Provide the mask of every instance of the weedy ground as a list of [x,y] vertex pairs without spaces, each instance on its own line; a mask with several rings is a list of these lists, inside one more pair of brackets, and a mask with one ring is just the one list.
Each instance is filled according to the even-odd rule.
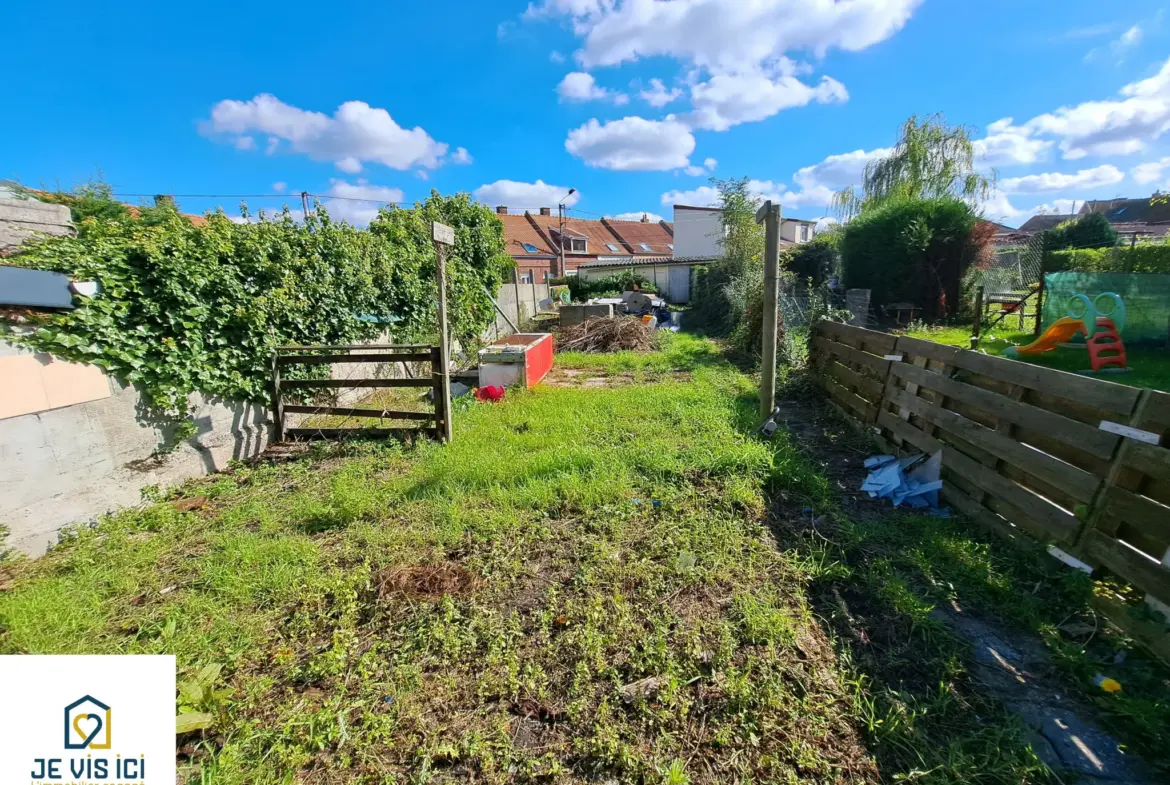
[[[878,543],[850,523],[832,476],[802,454],[799,436],[755,440],[756,406],[753,381],[723,358],[716,343],[679,333],[651,355],[558,356],[559,366],[618,380],[600,387],[548,386],[494,404],[462,403],[452,444],[320,446],[290,461],[257,463],[191,483],[79,532],[41,559],[0,564],[0,653],[171,653],[177,658],[181,681],[214,678],[191,708],[213,715],[212,727],[178,737],[181,779],[201,783],[629,782],[634,783],[812,782],[1022,783],[1050,781],[1011,715],[970,683],[964,646],[931,623],[926,611],[946,592],[921,579],[924,558],[949,554],[929,575],[985,597],[993,608],[1016,600],[1000,583],[996,550],[962,530],[905,529],[906,542],[883,544],[884,561],[868,559]],[[834,595],[862,598],[886,631],[859,649],[856,629],[825,604]],[[843,510],[829,540],[795,525],[805,510]],[[1165,742],[1165,716],[1133,711],[1137,743]],[[923,538],[923,557],[907,545]]]

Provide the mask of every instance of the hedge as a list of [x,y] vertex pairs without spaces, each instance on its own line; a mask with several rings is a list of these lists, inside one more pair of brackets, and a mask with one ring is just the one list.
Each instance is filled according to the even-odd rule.
[[1045,256],[1045,272],[1090,272],[1155,273],[1170,273],[1170,245],[1147,245],[1123,246],[1108,248],[1051,251]]

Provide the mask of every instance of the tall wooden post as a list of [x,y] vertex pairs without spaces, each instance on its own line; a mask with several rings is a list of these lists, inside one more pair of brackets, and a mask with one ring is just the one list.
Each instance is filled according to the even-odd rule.
[[442,419],[438,426],[438,437],[446,444],[452,440],[452,428],[450,386],[450,361],[447,314],[446,280],[445,265],[448,248],[454,245],[455,237],[453,228],[439,223],[433,222],[433,239],[436,256],[436,267],[438,299],[439,353],[440,366],[439,373],[440,394],[436,398],[436,409],[442,413]]
[[765,224],[764,276],[763,307],[763,352],[760,391],[760,419],[769,417],[775,405],[777,347],[779,250],[781,206],[768,200],[756,213],[756,222]]

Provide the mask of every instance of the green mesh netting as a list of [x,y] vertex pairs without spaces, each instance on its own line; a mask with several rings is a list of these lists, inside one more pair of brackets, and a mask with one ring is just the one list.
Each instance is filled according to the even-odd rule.
[[1126,323],[1121,335],[1126,344],[1166,344],[1170,333],[1170,275],[1160,274],[1067,272],[1045,274],[1045,285],[1043,311],[1043,328],[1047,327],[1060,318],[1069,315],[1070,299],[1081,293],[1092,299],[1105,292],[1112,292],[1120,296],[1125,305]]

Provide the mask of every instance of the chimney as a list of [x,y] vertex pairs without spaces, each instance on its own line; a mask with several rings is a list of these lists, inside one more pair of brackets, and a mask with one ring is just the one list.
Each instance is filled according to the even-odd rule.
[[539,211],[541,216],[551,216],[551,207],[541,207]]
[[508,215],[508,206],[496,206],[496,214],[501,215]]
[[174,198],[170,195],[159,194],[154,196],[154,203],[156,207],[168,206],[173,208],[175,205]]
[[645,212],[642,217],[640,222],[643,223],[649,223],[649,219],[647,214]]

